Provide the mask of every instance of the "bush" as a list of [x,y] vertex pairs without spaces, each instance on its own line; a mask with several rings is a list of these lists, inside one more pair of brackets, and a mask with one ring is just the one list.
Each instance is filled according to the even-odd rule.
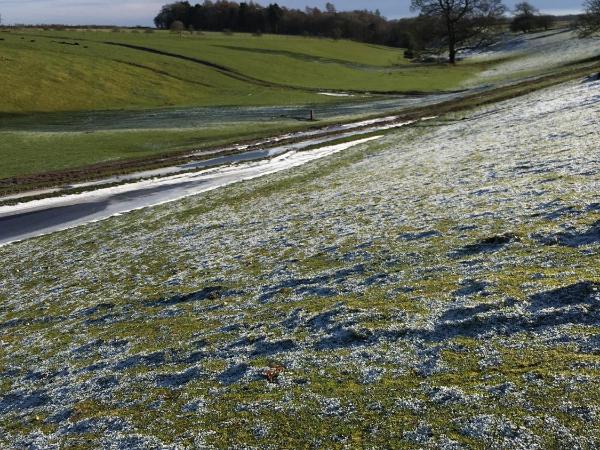
[[547,31],[548,30],[555,26],[556,22],[556,20],[554,16],[548,15],[541,15],[536,18],[536,24],[538,28],[542,28]]
[[145,29],[144,33],[146,34],[150,34],[154,33],[154,30],[152,29]]
[[257,37],[261,37],[263,33],[262,34],[262,30],[259,29],[257,30],[253,33],[253,36]]
[[232,30],[231,29],[225,28],[226,29],[222,29],[224,30],[222,31],[224,35],[230,36],[234,34]]
[[415,54],[413,50],[412,49],[408,49],[404,51],[404,58],[407,59],[413,59],[415,58]]

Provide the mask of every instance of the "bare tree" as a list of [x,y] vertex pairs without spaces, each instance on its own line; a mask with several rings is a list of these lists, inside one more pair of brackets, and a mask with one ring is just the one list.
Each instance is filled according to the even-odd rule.
[[584,4],[585,12],[577,25],[581,36],[584,37],[592,35],[600,32],[600,0],[587,0]]
[[538,9],[529,3],[525,1],[526,2],[522,2],[515,5],[514,10],[515,15],[518,16],[520,15],[523,16],[531,17],[539,13]]
[[515,16],[511,22],[510,29],[515,32],[520,31],[524,33],[528,33],[541,26],[538,16],[539,10],[526,1],[515,4],[514,11]]
[[556,17],[551,15],[539,15],[541,16],[537,16],[536,21],[537,25],[541,28],[542,28],[546,31],[550,29],[555,26],[556,22]]
[[489,41],[490,33],[500,18],[505,14],[506,8],[500,0],[412,0],[411,6],[413,10],[419,10],[421,15],[430,17],[439,20],[443,29],[443,43],[447,47],[450,64],[455,64],[458,51],[483,45]]

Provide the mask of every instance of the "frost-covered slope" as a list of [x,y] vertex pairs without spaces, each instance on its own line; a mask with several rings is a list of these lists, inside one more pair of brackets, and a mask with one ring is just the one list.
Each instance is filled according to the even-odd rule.
[[576,32],[567,30],[553,31],[514,35],[509,33],[496,44],[487,48],[483,51],[469,52],[462,55],[470,60],[477,61],[494,60],[500,58],[508,58],[508,60],[492,67],[473,78],[468,84],[475,84],[498,81],[542,73],[557,67],[595,57],[600,57],[600,37],[579,38]]
[[249,181],[177,202],[0,249],[0,446],[48,448],[52,445],[118,448],[288,447],[341,448],[400,446],[447,448],[591,448],[599,441],[600,389],[600,267],[599,138],[600,84],[575,82],[490,107],[406,129],[385,138],[287,172]]

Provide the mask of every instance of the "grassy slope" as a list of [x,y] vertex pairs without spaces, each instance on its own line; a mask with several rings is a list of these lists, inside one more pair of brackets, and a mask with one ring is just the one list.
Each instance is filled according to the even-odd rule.
[[[293,37],[208,34],[180,37],[165,33],[144,34],[95,32],[44,32],[28,31],[28,34],[1,33],[0,52],[4,67],[0,75],[0,112],[54,111],[199,105],[266,105],[332,101],[326,97],[302,90],[265,86],[232,78],[210,67],[168,56],[104,44],[108,41],[146,47],[220,64],[244,75],[277,84],[309,89],[384,91],[442,90],[455,88],[465,79],[480,69],[480,65],[467,65],[449,70],[444,66],[421,67],[408,65],[400,50],[345,41]],[[79,46],[60,44],[64,42],[75,43],[75,39],[82,39]]]
[[[1,265],[2,341],[0,394],[15,405],[0,421],[0,443],[10,449],[18,437],[39,436],[39,446],[98,447],[105,436],[113,439],[133,433],[185,448],[269,448],[450,448],[450,439],[465,448],[594,448],[600,432],[596,418],[600,399],[597,301],[582,295],[560,299],[552,290],[563,287],[575,292],[578,281],[600,282],[597,267],[598,243],[575,248],[564,245],[540,245],[536,236],[558,236],[588,228],[598,220],[597,201],[598,164],[593,155],[598,143],[590,100],[565,90],[502,104],[465,114],[445,117],[436,124],[400,130],[388,138],[285,173],[241,183],[195,197],[0,249]],[[499,249],[477,244],[507,231],[520,237]],[[272,363],[286,366],[278,384],[268,384],[262,375]],[[14,399],[31,392],[47,394],[32,406]],[[547,106],[557,98],[575,99],[564,108]],[[474,246],[481,252],[459,257],[452,254]],[[203,288],[219,286],[216,295],[202,296]],[[583,138],[565,131],[581,129]],[[465,286],[482,283],[469,294]]]
[[[20,132],[3,131],[2,113],[23,113],[30,111],[105,110],[204,105],[254,105],[305,104],[341,100],[317,94],[309,89],[420,90],[450,89],[456,87],[468,77],[495,63],[489,60],[475,64],[462,63],[454,68],[443,66],[416,66],[403,59],[401,50],[346,41],[283,36],[224,35],[220,33],[177,36],[167,33],[155,34],[69,31],[53,32],[30,30],[26,33],[0,33],[0,59],[3,69],[0,73],[0,156],[0,179],[55,170],[70,169],[117,159],[129,159],[210,145],[290,128],[291,124],[283,119],[264,124],[230,124],[226,126],[180,130],[106,131],[93,133],[51,133],[31,132],[26,124]],[[228,67],[241,75],[237,78],[211,67],[182,59],[103,43],[107,41],[151,48]],[[251,78],[303,88],[274,87],[254,82]],[[23,123],[34,120],[35,115],[25,115]],[[63,41],[81,45],[65,45]]]
[[[306,127],[308,123],[291,121],[282,119],[265,122],[234,123],[201,128],[132,130],[115,130],[59,133],[55,132],[0,132],[0,157],[4,163],[0,167],[0,179],[41,173],[49,171],[82,168],[90,165],[108,161],[134,159],[175,151],[183,151],[234,142]],[[476,94],[459,101],[413,111],[417,115],[427,115],[449,111],[454,111],[503,100],[521,95],[571,79],[583,76],[592,69],[587,66],[549,75],[541,79],[531,81],[483,94]],[[17,186],[5,186],[0,191],[1,195],[15,191],[45,186],[61,181],[55,180],[41,183],[39,179],[34,185],[24,181]],[[93,177],[113,174],[114,169],[106,169],[99,171],[95,170]],[[28,126],[30,119],[24,116],[23,126]],[[319,122],[323,126],[327,121]]]
[[[468,64],[452,68],[443,65],[435,66],[416,66],[404,59],[402,50],[347,41],[286,36],[225,36],[216,32],[200,36],[186,36],[182,38],[164,33],[153,34],[149,39],[148,35],[119,33],[109,37],[111,41],[126,42],[199,58],[223,65],[250,76],[276,83],[312,88],[380,91],[430,91],[456,88],[461,81],[480,70],[481,66]],[[87,33],[94,40],[107,38],[98,33]]]
[[2,34],[5,40],[0,42],[3,67],[0,77],[1,112],[17,112],[122,109],[196,105],[261,104],[265,105],[280,103],[284,100],[296,103],[300,102],[325,100],[306,92],[261,87],[228,77],[214,70],[194,63],[113,46],[90,42],[76,46],[61,44],[55,41],[64,41],[57,37],[52,39]]
[[137,130],[60,133],[30,133],[12,132],[0,133],[0,153],[2,160],[0,167],[0,179],[23,175],[83,167],[106,161],[139,158],[179,150],[199,149],[211,145],[219,145],[246,139],[253,139],[268,133],[276,133],[283,129],[293,129],[303,126],[299,123],[279,121],[270,124],[258,123],[243,123],[226,126],[216,126],[198,129]]
[[[142,157],[163,152],[220,143],[234,137],[242,139],[292,126],[284,120],[269,124],[251,124],[181,130],[108,131],[92,133],[52,133],[30,132],[26,128],[21,132],[2,132],[2,113],[17,113],[150,108],[179,106],[300,104],[341,101],[309,91],[322,89],[389,90],[430,90],[454,88],[479,66],[469,66],[448,70],[444,66],[414,67],[403,58],[401,50],[353,42],[298,37],[207,34],[181,37],[166,33],[143,34],[127,33],[29,30],[25,32],[0,33],[0,58],[3,68],[0,72],[0,154],[3,163],[0,167],[0,178],[78,167],[109,160]],[[104,43],[109,41],[152,48],[225,66],[242,75],[238,77],[192,61]],[[299,87],[295,88],[268,85],[269,83]],[[266,85],[256,82],[251,79],[265,80]]]

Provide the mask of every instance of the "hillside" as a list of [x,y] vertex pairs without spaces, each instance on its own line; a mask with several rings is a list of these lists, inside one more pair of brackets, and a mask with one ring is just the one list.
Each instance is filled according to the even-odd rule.
[[[190,152],[234,142],[255,140],[262,137],[374,115],[386,115],[443,102],[541,76],[574,77],[592,69],[599,52],[596,38],[582,40],[565,30],[526,35],[507,35],[487,51],[467,54],[457,67],[442,65],[418,65],[403,59],[401,50],[346,41],[286,36],[225,35],[220,33],[174,35],[166,32],[138,33],[130,31],[49,31],[29,29],[0,33],[0,57],[4,62],[0,77],[0,147],[0,194],[51,184],[64,183],[132,170],[119,166],[119,161],[132,167],[149,159],[180,152]],[[317,122],[307,122],[311,108],[316,113]],[[430,92],[418,95],[398,94],[413,90]],[[470,87],[473,91],[445,92]],[[82,172],[74,180],[71,170]],[[47,172],[59,172],[47,177]]]
[[592,448],[600,441],[599,370],[600,279],[597,258],[600,242],[598,192],[600,168],[597,126],[600,82],[578,80],[504,102],[419,123],[296,168],[239,183],[182,200],[0,248],[0,447],[11,448],[93,447],[142,449],[233,448],[352,448],[398,446],[412,448]]
[[404,59],[402,50],[345,41],[297,37],[237,35],[229,36],[218,33],[174,35],[166,32],[146,33],[97,31],[93,32],[62,31],[58,32],[28,30],[21,32],[2,33],[0,49],[5,69],[0,74],[1,113],[14,112],[68,111],[89,109],[142,108],[176,106],[241,105],[269,105],[332,102],[336,97],[318,95],[322,91],[391,92],[432,91],[455,89],[467,78],[483,68],[480,63],[451,69],[445,66],[414,66]]

